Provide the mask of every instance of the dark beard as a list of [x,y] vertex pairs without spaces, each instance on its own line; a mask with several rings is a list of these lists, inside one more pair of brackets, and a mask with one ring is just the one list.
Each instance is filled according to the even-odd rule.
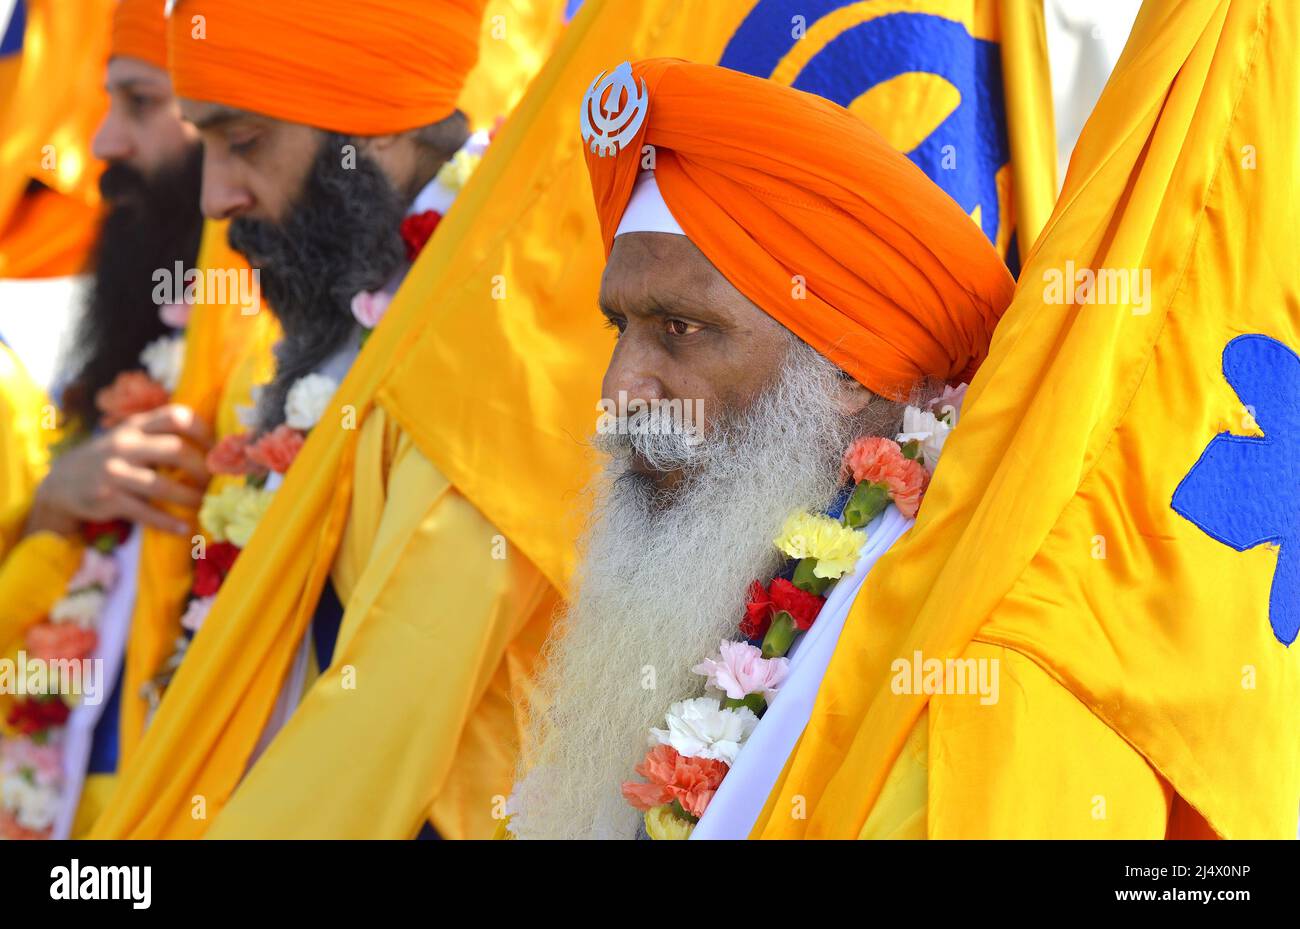
[[353,297],[360,292],[379,290],[406,264],[406,254],[399,228],[406,212],[406,201],[373,160],[358,152],[355,168],[342,167],[342,148],[358,141],[338,134],[325,133],[300,197],[281,224],[239,217],[230,224],[229,242],[260,270],[262,294],[281,324],[283,339],[275,346],[276,375],[262,391],[258,401],[257,432],[267,432],[285,421],[284,404],[290,387],[345,346],[358,327],[350,309]]
[[119,373],[140,368],[139,353],[152,341],[168,331],[154,300],[155,272],[161,269],[170,272],[177,261],[193,268],[198,255],[204,222],[199,207],[202,173],[202,148],[196,142],[176,164],[168,165],[149,178],[127,164],[111,164],[100,178],[100,189],[112,206],[101,227],[92,289],[76,330],[76,338],[66,363],[68,374],[61,404],[67,422],[74,432],[92,429],[99,415],[94,402],[97,392],[112,383]]

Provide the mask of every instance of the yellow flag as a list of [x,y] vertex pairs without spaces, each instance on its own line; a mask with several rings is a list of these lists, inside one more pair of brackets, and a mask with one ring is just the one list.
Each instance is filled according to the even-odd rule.
[[[1032,256],[951,438],[916,526],[876,567],[852,611],[806,731],[754,834],[766,837],[852,837],[858,834],[928,697],[890,692],[891,662],[918,652],[941,660],[959,654],[972,641],[1007,647],[1034,662],[1129,744],[1219,836],[1295,838],[1300,790],[1300,741],[1295,737],[1300,688],[1297,462],[1300,458],[1300,271],[1295,260],[1300,142],[1295,117],[1300,90],[1300,6],[1284,0],[1148,0],[1073,158],[1060,201]],[[799,797],[807,818],[782,814]],[[1054,790],[1054,784],[1025,783],[1022,791]]]
[[[90,152],[91,139],[108,102],[103,87],[113,0],[17,0],[0,47],[7,55],[0,52],[0,277],[49,276],[79,271],[94,242],[98,203],[98,166]],[[33,180],[45,188],[31,195],[27,188]]]

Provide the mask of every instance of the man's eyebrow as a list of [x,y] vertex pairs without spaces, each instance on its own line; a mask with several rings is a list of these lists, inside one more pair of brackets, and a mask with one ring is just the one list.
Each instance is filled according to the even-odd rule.
[[110,93],[119,92],[127,92],[152,91],[157,92],[165,90],[160,83],[146,78],[132,77],[108,82],[105,86],[106,91]]
[[192,121],[196,128],[200,130],[212,130],[240,120],[251,118],[251,114],[237,109],[225,107],[218,107],[197,121]]
[[642,300],[626,301],[619,305],[625,309],[616,309],[605,300],[601,300],[598,304],[601,313],[607,317],[611,317],[623,315],[628,312],[638,315],[665,317],[673,316],[682,311],[682,302],[676,295],[665,295],[646,298]]

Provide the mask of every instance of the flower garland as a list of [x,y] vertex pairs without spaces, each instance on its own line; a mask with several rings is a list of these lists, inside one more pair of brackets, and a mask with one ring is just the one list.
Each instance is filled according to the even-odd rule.
[[[5,720],[13,735],[0,740],[0,839],[49,839],[59,810],[64,783],[62,753],[66,723],[81,696],[64,692],[52,672],[45,674],[46,691],[16,700]],[[86,545],[77,571],[45,620],[25,630],[24,651],[48,669],[73,667],[72,662],[89,662],[99,644],[99,630],[106,601],[119,580],[115,552],[130,536],[132,525],[124,521],[84,523],[80,531]],[[167,304],[160,308],[160,319],[173,330],[148,344],[139,357],[143,369],[120,372],[112,384],[96,394],[96,406],[101,414],[100,425],[108,429],[130,416],[166,405],[179,380],[190,307],[184,304]]]
[[[181,621],[182,630],[172,653],[142,690],[151,712],[155,711],[192,641],[211,610],[218,593],[269,506],[275,491],[267,486],[271,474],[285,475],[304,445],[309,432],[325,414],[339,384],[324,374],[310,373],[294,382],[286,395],[284,423],[258,438],[247,432],[226,436],[210,451],[206,464],[212,475],[239,478],[209,490],[199,510],[199,522],[206,538],[196,553],[193,581]],[[410,262],[414,263],[432,236],[444,214],[436,211],[426,211],[406,216],[399,229]],[[473,152],[468,145],[444,165],[434,180],[453,200],[483,157],[481,147]],[[393,296],[383,290],[359,292],[351,301],[351,312],[362,329],[363,344],[389,309]]]
[[839,517],[803,512],[790,515],[773,544],[790,560],[785,570],[765,585],[756,580],[750,586],[739,629],[742,641],[723,641],[716,656],[705,659],[691,670],[706,679],[706,695],[672,703],[666,715],[666,729],[650,729],[650,751],[634,771],[645,780],[624,782],[621,793],[630,805],[644,813],[645,832],[652,839],[687,839],[790,672],[789,652],[801,634],[812,628],[834,583],[853,569],[867,538],[864,528],[892,502],[904,516],[914,519],[945,441],[955,424],[966,385],[948,389],[924,408],[906,407],[902,432],[893,439],[863,436],[853,441],[842,457],[841,480],[851,486]]

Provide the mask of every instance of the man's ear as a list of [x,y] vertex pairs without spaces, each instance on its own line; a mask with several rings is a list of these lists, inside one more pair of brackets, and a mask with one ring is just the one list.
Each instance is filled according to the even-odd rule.
[[836,401],[839,412],[846,417],[852,417],[864,411],[878,396],[851,377],[843,373],[839,382]]
[[368,153],[378,156],[394,147],[405,133],[364,137],[363,145]]

